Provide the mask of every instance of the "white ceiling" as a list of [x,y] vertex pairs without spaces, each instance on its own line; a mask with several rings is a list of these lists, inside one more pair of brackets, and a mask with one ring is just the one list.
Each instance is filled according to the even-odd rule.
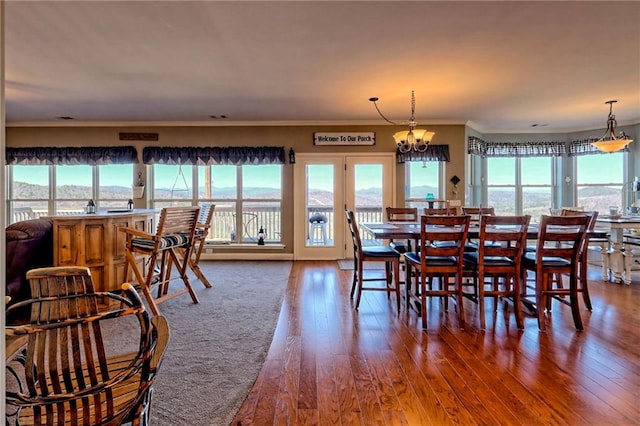
[[[640,123],[640,2],[455,2],[389,2],[162,1],[7,1],[5,7],[5,80],[7,125],[32,124],[88,124],[98,122],[188,123],[214,125],[247,124],[384,124],[368,98],[376,95],[381,112],[394,121],[406,122],[410,115],[410,91],[416,91],[416,120],[421,124],[467,123],[483,132],[562,132],[606,127],[609,99],[619,100],[614,109],[619,125]],[[59,120],[60,115],[74,117],[73,122]],[[226,119],[210,119],[209,115],[227,115]]]

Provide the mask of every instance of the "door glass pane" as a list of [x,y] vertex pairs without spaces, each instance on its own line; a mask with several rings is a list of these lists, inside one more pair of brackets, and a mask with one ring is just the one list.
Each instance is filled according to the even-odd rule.
[[334,166],[331,164],[309,164],[306,168],[306,211],[309,222],[308,231],[306,242],[307,246],[315,246],[319,245],[332,246],[334,242],[333,225],[335,219],[334,204]]
[[[356,164],[354,168],[354,212],[357,223],[368,222],[383,222],[382,192],[383,186],[383,166],[380,164]],[[370,244],[380,244],[380,242],[373,240],[367,233],[361,233],[363,245]]]

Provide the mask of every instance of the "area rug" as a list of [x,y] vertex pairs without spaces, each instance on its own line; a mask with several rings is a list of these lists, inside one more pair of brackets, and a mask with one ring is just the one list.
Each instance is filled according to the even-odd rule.
[[291,268],[291,262],[271,261],[260,261],[250,262],[206,261],[199,264],[212,284],[213,288],[207,289],[194,278],[192,284],[199,298],[200,304],[193,304],[187,293],[158,305],[160,312],[167,318],[170,329],[170,342],[154,387],[151,409],[151,424],[155,426],[198,425],[206,426],[229,425],[256,379],[270,346],[282,303]]

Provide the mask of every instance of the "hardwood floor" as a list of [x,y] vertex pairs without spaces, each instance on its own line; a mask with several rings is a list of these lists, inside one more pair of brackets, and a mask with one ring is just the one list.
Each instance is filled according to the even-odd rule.
[[569,307],[554,302],[545,333],[539,333],[535,316],[525,315],[525,331],[517,330],[512,310],[492,314],[492,302],[488,300],[486,332],[479,331],[477,306],[469,301],[465,303],[467,326],[461,331],[452,304],[446,313],[437,299],[428,304],[428,331],[421,330],[419,316],[414,310],[397,313],[394,299],[387,300],[385,292],[364,292],[359,312],[354,310],[349,295],[352,271],[340,270],[336,262],[295,261],[274,338],[260,375],[234,420],[233,425],[311,424],[326,425],[371,425],[512,424],[623,425],[640,424],[640,275],[628,286],[601,282],[599,269],[589,267],[589,282],[593,311],[581,310],[586,331],[576,332]]

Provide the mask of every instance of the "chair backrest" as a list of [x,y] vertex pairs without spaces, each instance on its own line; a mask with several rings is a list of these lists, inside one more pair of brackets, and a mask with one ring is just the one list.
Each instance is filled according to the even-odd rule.
[[186,206],[184,207],[164,207],[161,211],[156,232],[156,236],[161,236],[173,234],[180,234],[189,233],[192,238],[199,217],[200,207],[196,206]]
[[215,204],[204,204],[201,208],[198,216],[196,228],[196,236],[203,239],[208,235],[215,209]]
[[454,215],[444,216],[434,215],[436,216],[423,215],[421,218],[421,228],[420,251],[423,264],[429,263],[425,260],[429,257],[446,257],[455,256],[459,258],[461,266],[470,222],[470,217],[466,215],[460,216]]
[[564,259],[573,265],[577,265],[584,241],[586,237],[590,218],[586,215],[556,216],[542,215],[539,227],[539,232],[536,247],[536,261],[538,265],[542,265],[542,259],[551,257]]
[[423,209],[423,215],[431,216],[436,215],[453,215],[454,211],[453,211],[448,207],[438,208],[436,207],[432,208],[428,208],[428,207]]
[[589,217],[588,228],[586,228],[590,231],[594,229],[596,224],[599,213],[600,212],[596,211],[574,210],[573,208],[563,208],[561,211],[561,216],[580,216],[580,215]]
[[484,215],[488,215],[495,216],[495,211],[494,207],[468,206],[462,206],[462,213],[466,215],[476,216],[479,217]]
[[386,207],[387,221],[404,222],[418,222],[418,212],[417,208],[408,208],[390,207]]
[[478,248],[478,263],[481,264],[486,257],[506,257],[513,261],[514,265],[518,270],[526,244],[528,227],[531,219],[530,215],[516,216],[506,216],[484,215],[480,217],[480,222]]
[[[150,397],[149,393],[168,340],[168,331],[164,317],[158,316],[152,323],[138,295],[130,284],[123,284],[123,295],[105,292],[95,292],[89,268],[73,266],[32,269],[26,274],[31,286],[32,298],[17,304],[30,307],[31,317],[29,324],[5,328],[8,335],[28,335],[27,348],[23,359],[24,373],[20,388],[6,393],[7,404],[21,418],[39,419],[41,424],[95,424],[119,424],[124,420],[138,416]],[[109,339],[109,331],[118,326],[118,338]],[[160,334],[154,324],[162,324]]]
[[354,256],[361,258],[362,252],[362,244],[360,235],[354,212],[352,210],[346,209],[345,211],[348,227],[352,237],[354,252]]

